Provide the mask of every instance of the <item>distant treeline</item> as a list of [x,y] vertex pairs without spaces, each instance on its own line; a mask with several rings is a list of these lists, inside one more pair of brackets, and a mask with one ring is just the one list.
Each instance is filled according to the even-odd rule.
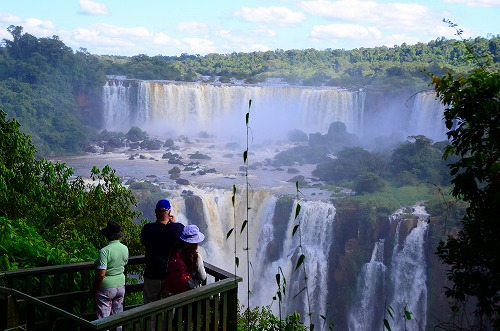
[[196,81],[199,76],[220,77],[220,82],[227,83],[233,78],[249,84],[260,82],[272,77],[279,77],[291,84],[314,86],[324,85],[350,87],[358,87],[370,85],[382,88],[406,88],[428,83],[427,71],[440,76],[447,71],[463,73],[469,72],[473,66],[477,65],[471,54],[488,64],[500,62],[500,36],[488,39],[479,37],[467,41],[439,38],[428,43],[419,43],[412,45],[403,44],[392,47],[361,48],[352,50],[335,49],[317,50],[313,49],[299,50],[280,50],[261,52],[221,54],[168,56],[153,56],[139,55],[130,57],[110,56],[99,56],[107,74],[125,75],[130,78],[153,80],[167,80]]
[[7,29],[12,36],[11,40],[3,39],[0,48],[0,108],[20,122],[22,131],[30,135],[39,155],[70,153],[79,153],[101,123],[101,89],[106,80],[106,75],[123,75],[133,79],[156,80],[197,81],[202,76],[208,77],[208,81],[228,83],[236,79],[251,84],[262,82],[269,78],[280,78],[289,84],[315,86],[368,87],[393,91],[408,89],[419,90],[429,84],[428,72],[438,75],[444,74],[448,70],[454,73],[468,73],[476,64],[472,58],[472,54],[488,64],[497,66],[500,61],[500,36],[489,38],[477,38],[465,41],[439,38],[426,44],[422,43],[389,47],[363,48],[351,50],[279,50],[263,52],[197,55],[182,54],[178,56],[96,56],[82,48],[76,51],[68,47],[56,35],[49,38],[37,38],[28,33],[24,33],[22,26],[11,26]]

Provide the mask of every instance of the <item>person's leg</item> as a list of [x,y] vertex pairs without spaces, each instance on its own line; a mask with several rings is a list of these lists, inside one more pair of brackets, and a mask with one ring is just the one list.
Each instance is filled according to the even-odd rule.
[[116,288],[115,289],[114,296],[112,299],[112,305],[111,314],[116,314],[122,312],[123,312],[123,307],[125,291],[125,286],[120,286]]
[[[163,288],[162,290],[163,281],[159,280],[144,278],[143,295],[144,301],[144,305],[151,302],[156,301],[162,298],[162,294]],[[151,329],[152,331],[156,330],[156,319],[151,317]]]
[[162,287],[162,281],[160,280],[144,278],[144,282],[143,293],[144,304],[146,304],[161,299],[163,290]]
[[[116,314],[122,312],[123,312],[123,307],[125,291],[125,286],[118,286],[120,287],[114,288],[115,291],[113,292],[114,296],[112,298],[112,302],[111,315]],[[115,331],[122,331],[122,326],[118,326]]]
[[96,303],[97,317],[98,319],[109,316],[111,312],[112,305],[112,301],[110,297],[110,289],[99,289],[96,294]]

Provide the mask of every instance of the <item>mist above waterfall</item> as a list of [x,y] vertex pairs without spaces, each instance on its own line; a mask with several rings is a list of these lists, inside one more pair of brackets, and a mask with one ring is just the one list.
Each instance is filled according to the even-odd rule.
[[[202,131],[227,141],[243,141],[246,134],[245,113],[250,111],[250,137],[260,142],[286,139],[287,132],[296,129],[306,133],[326,133],[330,124],[337,121],[345,123],[348,133],[355,134],[368,145],[376,137],[388,137],[388,139],[404,140],[407,136],[422,134],[436,141],[445,140],[443,114],[444,109],[435,98],[435,94],[426,92],[417,94],[414,98],[403,100],[386,100],[379,107],[366,100],[366,92],[324,87],[320,88],[273,86],[216,85],[197,83],[183,83],[148,81],[109,80],[103,88],[104,122],[102,127],[112,131],[127,131],[134,125],[154,135],[192,135]],[[249,100],[253,101],[249,110]]]

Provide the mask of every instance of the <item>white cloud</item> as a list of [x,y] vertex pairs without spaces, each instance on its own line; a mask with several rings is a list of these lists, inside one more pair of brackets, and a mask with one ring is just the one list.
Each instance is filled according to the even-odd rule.
[[320,40],[325,39],[327,40],[332,39],[357,39],[380,38],[382,33],[375,28],[368,28],[360,25],[350,24],[331,24],[327,25],[322,25],[314,26],[309,37]]
[[262,26],[258,26],[254,28],[252,32],[253,35],[257,35],[267,37],[275,37],[277,34],[275,30],[267,28],[268,27]]
[[205,34],[207,33],[209,28],[207,24],[206,23],[196,22],[183,22],[179,23],[176,29],[179,32],[184,32],[192,34]]
[[380,17],[377,14],[377,3],[373,1],[358,1],[354,0],[352,1],[348,0],[338,1],[315,0],[311,1],[304,1],[300,3],[300,7],[309,14],[322,17],[329,19],[338,19],[347,21],[376,22]]
[[27,18],[23,26],[25,32],[28,32],[35,35],[45,36],[50,35],[56,33],[56,28],[54,24],[50,21],[37,19],[33,18]]
[[299,4],[304,11],[312,15],[322,17],[329,20],[353,23],[368,23],[377,24],[378,29],[388,28],[402,30],[421,30],[423,25],[428,24],[429,20],[434,16],[430,9],[425,6],[415,3],[378,3],[374,1],[342,0],[338,1],[316,0],[311,1],[303,1]]
[[500,6],[500,0],[444,0],[445,3],[458,4],[463,4],[474,7],[487,7]]
[[282,26],[288,26],[295,25],[305,20],[305,16],[299,12],[294,12],[288,8],[284,7],[257,7],[255,8],[243,7],[238,11],[234,12],[235,17],[240,17],[247,21],[252,22],[258,22],[268,24],[276,24]]
[[192,54],[202,54],[215,53],[216,51],[215,43],[212,41],[207,39],[197,38],[186,38],[182,40],[188,47]]
[[176,45],[180,45],[180,42],[174,38],[171,37],[163,33],[155,33],[153,39],[152,37],[152,41],[154,44],[161,45],[169,46]]
[[90,27],[100,32],[100,34],[112,37],[116,37],[121,39],[136,38],[148,38],[152,36],[152,33],[149,32],[147,28],[139,26],[129,28],[127,27],[123,27],[107,24],[102,23],[94,25]]
[[[31,34],[35,36],[44,37],[50,36],[57,34],[55,26],[52,21],[36,19],[37,18],[31,18],[23,19],[19,17],[7,14],[0,13],[0,23],[4,23],[7,27],[11,25],[19,26],[23,26],[23,32]],[[4,32],[10,37],[12,36],[6,31]]]
[[80,10],[81,14],[92,15],[107,15],[109,14],[107,6],[105,4],[90,0],[79,0]]
[[0,13],[0,22],[10,24],[15,24],[23,21],[22,20],[20,17],[19,17],[8,14]]

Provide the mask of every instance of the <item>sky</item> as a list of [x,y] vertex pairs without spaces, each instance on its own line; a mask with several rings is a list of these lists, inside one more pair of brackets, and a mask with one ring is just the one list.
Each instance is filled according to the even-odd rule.
[[183,53],[205,55],[211,53],[226,54],[236,52],[268,51],[298,49],[351,49],[384,46],[391,47],[405,43],[411,45],[421,42],[426,43],[437,38],[458,39],[456,29],[443,22],[445,18],[458,25],[464,38],[485,37],[500,34],[500,0],[422,0],[418,1],[392,0],[183,0],[0,0],[0,40],[12,38],[7,29],[10,25],[23,26],[23,31],[39,38],[56,36],[75,51],[85,48],[89,53],[100,55],[117,55],[130,56],[142,54],[150,56],[160,55],[177,56]]

